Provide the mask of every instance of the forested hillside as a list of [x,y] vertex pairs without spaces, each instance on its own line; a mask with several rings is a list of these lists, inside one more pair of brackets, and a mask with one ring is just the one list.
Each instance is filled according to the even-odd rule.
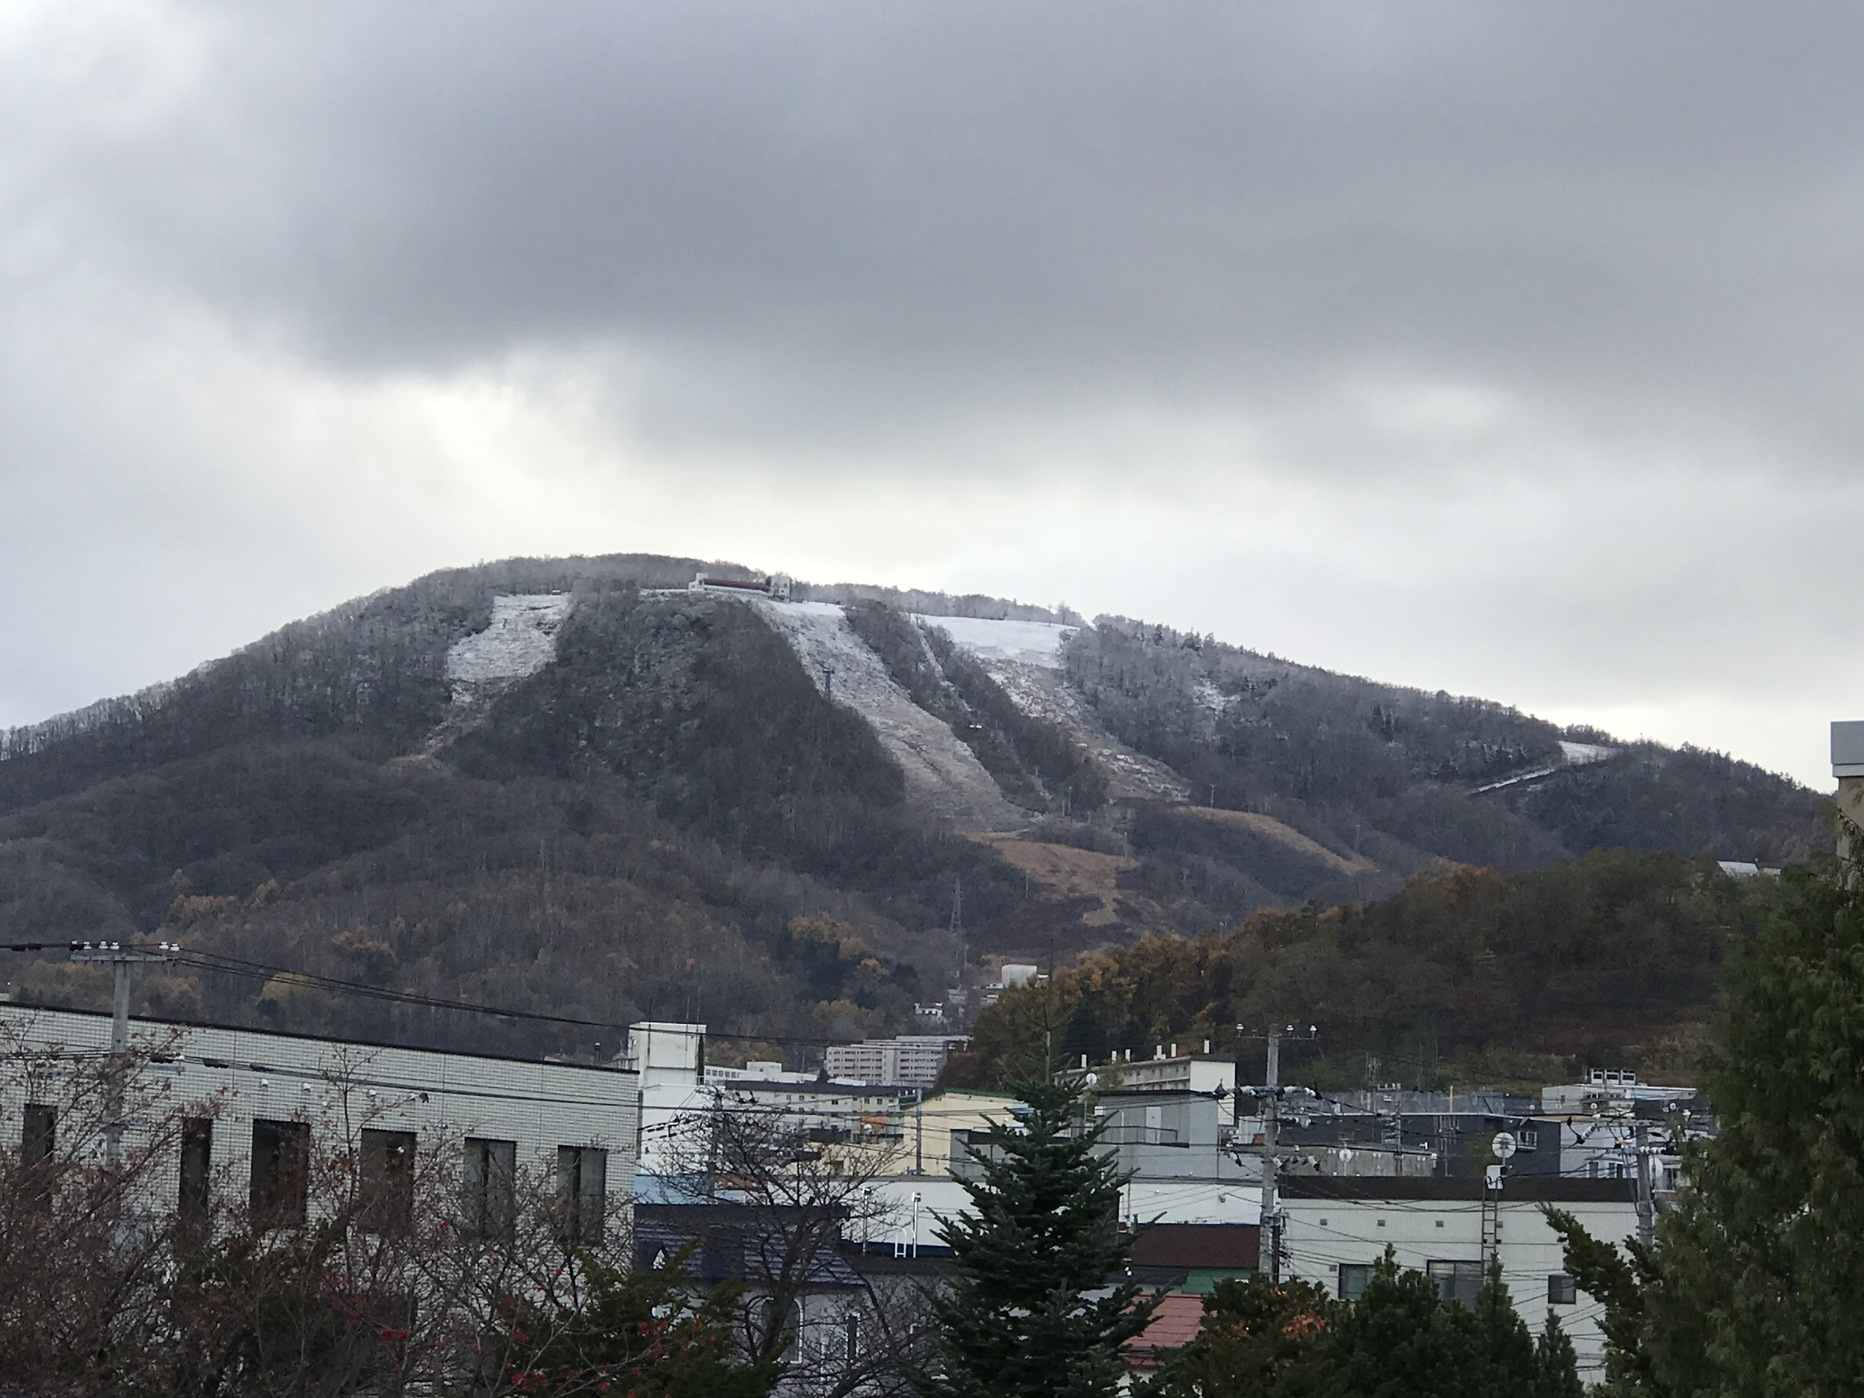
[[[591,1021],[554,1027],[338,999],[286,977],[250,980],[190,970],[148,980],[147,1006],[170,1013],[535,1047],[576,1048],[641,1014],[695,1016],[772,1041],[907,1026],[914,1001],[940,999],[956,975],[980,983],[999,959],[1057,961],[1150,935],[1246,926],[1260,911],[1381,899],[1444,860],[1529,870],[1610,846],[1772,862],[1797,857],[1823,840],[1814,794],[1732,759],[1564,731],[1501,706],[1330,674],[1167,628],[974,597],[797,584],[794,602],[685,588],[697,571],[744,577],[745,570],[687,559],[619,557],[504,562],[435,574],[292,625],[167,685],[0,737],[0,935],[11,941],[160,935],[253,962]],[[96,1001],[101,977],[48,959],[10,963],[12,989],[43,1000]],[[1573,1015],[1596,1018],[1604,1001],[1585,996]],[[1416,1021],[1469,1011],[1447,1000]]]
[[1238,927],[1198,938],[1152,937],[1089,955],[1041,986],[1011,991],[979,1018],[974,1053],[952,1062],[951,1081],[995,1085],[1047,1056],[1102,1063],[1116,1052],[1147,1058],[1162,1044],[1259,1054],[1260,1046],[1239,1045],[1237,1027],[1294,1023],[1321,1031],[1313,1044],[1295,1044],[1303,1083],[1358,1087],[1370,1080],[1429,1085],[1552,1081],[1590,1064],[1691,1072],[1731,942],[1751,934],[1774,880],[1730,878],[1709,860],[1620,850],[1595,852],[1544,871],[1509,872],[1461,867],[1414,877],[1397,896],[1364,904],[1257,913]]

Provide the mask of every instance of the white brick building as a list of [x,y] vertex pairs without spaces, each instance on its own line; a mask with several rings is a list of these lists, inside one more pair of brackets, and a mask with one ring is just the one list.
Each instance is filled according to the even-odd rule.
[[[306,1162],[321,1151],[359,1147],[364,1170],[412,1172],[416,1152],[439,1151],[441,1161],[456,1160],[466,1207],[484,1211],[488,1222],[508,1215],[516,1180],[529,1176],[551,1189],[583,1236],[627,1226],[637,1149],[640,1097],[637,1074],[626,1069],[385,1046],[298,1035],[132,1020],[131,1045],[158,1057],[140,1065],[127,1099],[125,1149],[132,1150],[156,1113],[185,1119],[176,1159],[154,1171],[147,1207],[159,1212],[182,1207],[212,1179],[232,1204],[277,1211],[288,1222],[315,1207],[305,1190]],[[0,1139],[28,1150],[48,1150],[64,1131],[73,1139],[96,1123],[61,1121],[61,1084],[108,1054],[112,1021],[107,1015],[0,1004],[0,1054],[11,1068],[0,1079]]]

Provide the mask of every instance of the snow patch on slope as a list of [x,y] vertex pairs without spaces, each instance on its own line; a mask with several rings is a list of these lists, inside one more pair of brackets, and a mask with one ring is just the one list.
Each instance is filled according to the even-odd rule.
[[555,659],[555,634],[569,611],[573,599],[567,594],[521,594],[495,597],[490,624],[484,630],[465,637],[449,648],[445,669],[455,703],[467,703],[492,690],[536,673]]
[[909,799],[969,830],[1009,830],[1026,826],[1033,817],[1007,800],[993,778],[947,724],[919,707],[892,677],[881,660],[848,626],[841,605],[815,602],[784,603],[753,597],[745,599],[786,639],[819,690],[831,700],[860,714],[903,770]]
[[957,644],[985,661],[1006,660],[1057,670],[1062,669],[1061,647],[1078,628],[1056,623],[913,614],[913,621],[945,630]]
[[955,643],[976,657],[990,677],[1022,712],[1061,727],[1100,765],[1113,799],[1186,800],[1189,790],[1187,781],[1167,766],[1122,744],[1100,725],[1082,699],[1066,684],[1062,647],[1077,628],[1050,623],[923,615],[914,615],[917,624],[944,629]]
[[1618,752],[1617,748],[1603,745],[1582,743],[1559,740],[1559,746],[1563,753],[1566,765],[1573,766],[1582,765],[1607,760]]

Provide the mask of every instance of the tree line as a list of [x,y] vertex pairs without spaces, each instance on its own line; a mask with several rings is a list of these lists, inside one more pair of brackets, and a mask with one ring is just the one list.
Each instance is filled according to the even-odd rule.
[[1366,1054],[1405,1064],[1402,1076],[1433,1087],[1484,1072],[1503,1079],[1575,1071],[1586,1056],[1610,1053],[1613,1063],[1652,1062],[1707,1024],[1729,946],[1754,933],[1762,887],[1725,876],[1713,861],[1621,850],[1596,852],[1545,870],[1514,872],[1463,867],[1413,877],[1395,897],[1359,904],[1257,912],[1232,929],[1197,937],[1150,937],[1085,956],[1042,986],[1009,991],[978,1020],[972,1052],[952,1063],[953,1081],[1000,1082],[1016,1075],[1048,1049],[1101,1062],[1122,1049],[1149,1056],[1154,1044],[1209,1042],[1230,1049],[1237,1025],[1292,1021],[1322,1026],[1321,1057],[1302,1068],[1332,1086],[1360,1086]]

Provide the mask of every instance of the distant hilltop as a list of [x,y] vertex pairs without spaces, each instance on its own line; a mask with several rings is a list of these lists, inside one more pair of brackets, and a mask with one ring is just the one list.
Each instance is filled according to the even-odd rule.
[[[17,939],[185,933],[259,961],[509,1003],[516,997],[605,1023],[680,1016],[856,1040],[913,1026],[914,1009],[984,985],[1002,961],[1045,966],[1144,935],[1231,927],[1255,911],[1380,898],[1445,862],[1530,870],[1601,847],[1664,850],[1772,868],[1827,844],[1816,794],[1733,758],[1563,728],[1499,704],[1347,677],[1165,625],[991,598],[808,581],[699,559],[620,556],[509,561],[437,573],[292,624],[168,684],[5,735],[0,745],[0,923]],[[293,1021],[351,1015],[281,981],[152,985],[181,1014],[202,1006]],[[76,969],[26,969],[27,994],[88,995]]]

